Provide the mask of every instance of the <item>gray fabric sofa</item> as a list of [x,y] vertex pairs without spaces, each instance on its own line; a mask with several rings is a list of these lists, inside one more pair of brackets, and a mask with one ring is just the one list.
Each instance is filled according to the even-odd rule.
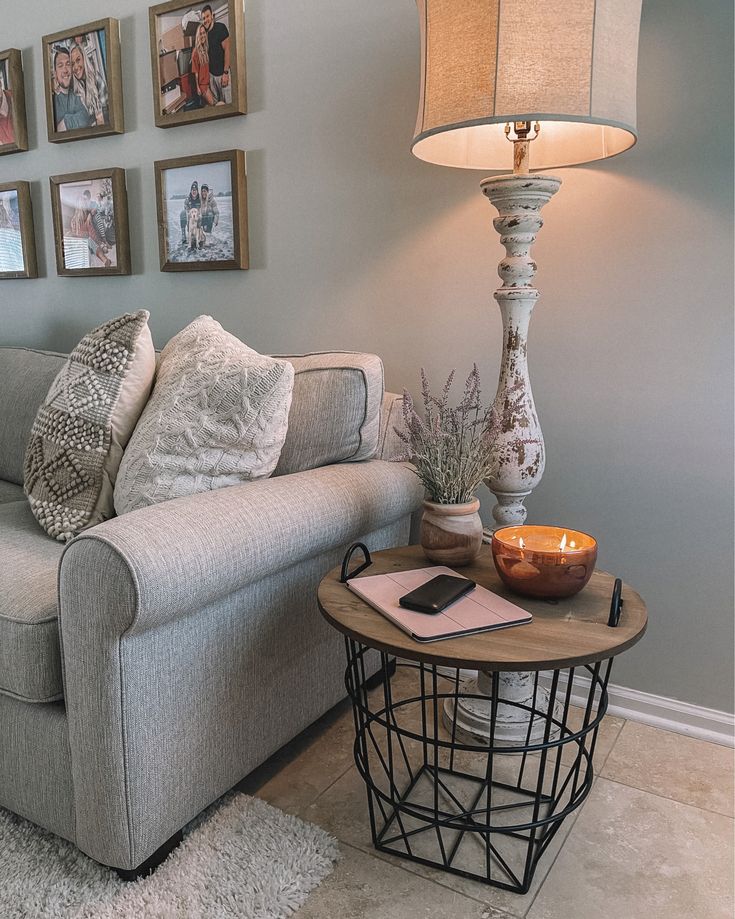
[[375,549],[408,542],[411,513],[421,504],[422,490],[410,467],[394,460],[391,430],[398,397],[383,394],[382,366],[375,356],[344,353],[292,357],[296,373],[288,436],[275,477],[133,511],[89,529],[65,547],[46,536],[33,518],[21,487],[24,451],[35,413],[64,359],[60,354],[0,347],[0,805],[73,842],[96,861],[121,869],[136,869],[187,822],[343,697],[343,639],[319,617],[315,595],[319,578],[340,560],[348,543],[360,539]]

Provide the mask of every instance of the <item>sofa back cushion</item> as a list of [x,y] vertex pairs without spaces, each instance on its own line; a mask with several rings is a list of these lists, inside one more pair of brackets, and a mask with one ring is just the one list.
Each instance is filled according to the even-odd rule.
[[66,356],[52,352],[19,348],[1,347],[0,352],[0,479],[22,485],[25,452],[30,436],[32,426],[39,408],[46,396],[52,383],[65,363]]
[[[337,462],[366,460],[376,455],[380,436],[380,414],[384,383],[382,361],[376,355],[350,352],[324,352],[304,355],[277,355],[293,364],[295,372],[294,387],[287,434],[274,475],[283,475]],[[23,348],[0,348],[0,478],[22,485],[24,456],[35,416],[53,381],[64,364],[66,355]]]
[[288,431],[274,475],[284,475],[339,462],[367,460],[375,456],[379,445],[381,408],[384,385],[382,361],[376,355],[352,352],[321,352],[305,355],[277,355],[294,365],[295,375]]

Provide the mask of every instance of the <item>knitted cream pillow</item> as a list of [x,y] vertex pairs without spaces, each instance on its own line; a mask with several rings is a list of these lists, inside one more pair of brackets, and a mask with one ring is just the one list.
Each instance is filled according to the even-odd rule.
[[113,516],[113,487],[124,449],[149,395],[155,372],[155,352],[147,322],[150,313],[142,310],[109,321],[85,335],[72,352],[51,386],[33,424],[25,458],[24,486],[33,514],[46,532],[60,541],[67,541],[84,529]]
[[170,340],[161,353],[154,389],[122,459],[113,500],[118,514],[171,499],[270,476],[276,467],[287,432],[294,376],[291,363],[258,354],[225,330],[210,316],[201,316]]

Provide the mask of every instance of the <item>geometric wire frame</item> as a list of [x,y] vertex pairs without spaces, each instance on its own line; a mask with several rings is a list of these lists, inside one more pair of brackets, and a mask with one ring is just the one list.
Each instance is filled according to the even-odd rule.
[[[367,788],[372,841],[376,849],[519,893],[529,891],[537,865],[566,817],[583,803],[592,786],[594,752],[598,729],[608,707],[607,685],[613,660],[550,672],[549,705],[545,708],[536,700],[547,697],[539,691],[540,672],[535,672],[532,705],[500,699],[500,704],[519,707],[529,714],[526,742],[518,746],[493,745],[498,705],[499,673],[492,673],[490,741],[457,736],[456,718],[448,732],[442,723],[442,711],[447,699],[451,710],[460,699],[487,698],[465,691],[459,670],[399,660],[395,675],[371,691],[367,685],[378,653],[346,636],[347,667],[344,681],[352,702],[355,725],[355,762]],[[542,740],[530,743],[531,727],[540,720],[544,721]],[[380,651],[383,673],[387,675],[394,656]],[[587,693],[582,709],[571,705],[576,682],[577,695]],[[591,682],[579,681],[579,670]]]

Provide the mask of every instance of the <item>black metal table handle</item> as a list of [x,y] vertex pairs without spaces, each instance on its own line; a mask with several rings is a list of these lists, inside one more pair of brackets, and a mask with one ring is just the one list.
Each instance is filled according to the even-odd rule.
[[[350,579],[360,573],[372,564],[372,560],[367,546],[361,542],[356,542],[349,547],[344,557],[341,568],[340,582],[345,583]],[[353,571],[348,573],[349,565],[353,555],[358,549],[362,551],[365,561]]]
[[616,578],[614,584],[611,601],[610,611],[608,621],[608,627],[617,627],[619,623],[624,603],[622,596],[622,579]]

